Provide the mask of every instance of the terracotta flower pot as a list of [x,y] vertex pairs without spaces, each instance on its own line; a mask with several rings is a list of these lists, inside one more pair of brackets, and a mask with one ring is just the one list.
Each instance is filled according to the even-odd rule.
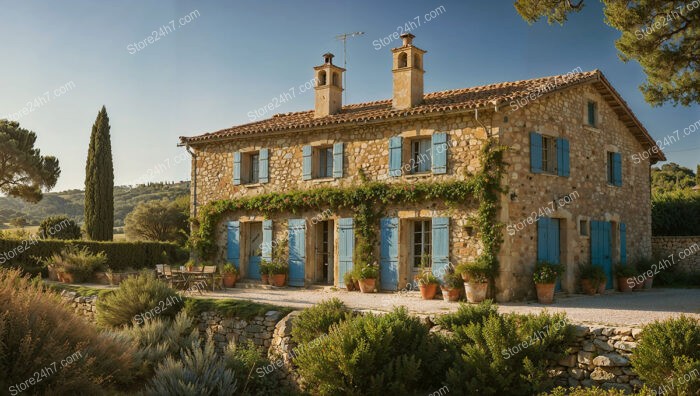
[[353,280],[354,290],[360,290],[359,281],[360,280],[355,280],[354,282]]
[[653,285],[653,277],[649,277],[645,279],[644,284],[644,289],[651,289]]
[[353,291],[355,290],[355,286],[354,282],[350,282],[345,284],[347,291]]
[[231,273],[224,273],[222,277],[223,283],[225,288],[231,288],[235,287],[235,284],[237,280],[237,276],[235,274]]
[[267,274],[261,274],[261,280],[262,284],[269,284],[269,275]]
[[637,291],[641,291],[644,287],[645,282],[638,282],[635,278],[635,282],[634,285],[633,290]]
[[617,280],[618,286],[618,290],[621,292],[630,292],[634,289],[635,285],[634,278],[632,277],[618,277]]
[[473,303],[479,303],[485,300],[487,295],[488,287],[488,283],[483,283],[468,282],[464,283],[467,300],[468,302]]
[[437,292],[437,287],[438,285],[434,283],[430,283],[432,284],[419,285],[420,290],[422,298],[426,300],[433,300]]
[[548,284],[536,284],[537,297],[540,304],[553,304],[554,295],[555,283],[550,283]]
[[74,283],[74,279],[73,275],[67,272],[61,271],[58,273],[60,281],[64,283]]
[[597,292],[602,295],[603,294],[605,294],[607,284],[607,280],[603,280],[598,286]]
[[459,300],[461,293],[461,292],[459,288],[451,288],[449,289],[442,289],[442,293],[444,301],[455,302]]
[[469,277],[467,273],[465,272],[460,274],[462,275],[461,276],[464,282],[468,282],[469,281]]
[[362,293],[373,293],[375,289],[376,279],[360,279],[359,282],[359,288]]
[[271,285],[278,287],[282,287],[285,286],[286,278],[286,274],[275,274],[271,276],[270,277]]
[[581,287],[584,294],[590,295],[594,295],[597,291],[598,288],[594,286],[593,281],[589,279],[581,279]]

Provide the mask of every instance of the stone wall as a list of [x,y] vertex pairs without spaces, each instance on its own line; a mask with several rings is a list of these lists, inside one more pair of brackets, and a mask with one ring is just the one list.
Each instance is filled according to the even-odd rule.
[[[589,387],[596,386],[606,389],[616,388],[630,392],[639,388],[643,385],[631,367],[630,360],[631,353],[636,347],[641,331],[637,328],[611,327],[580,325],[574,325],[575,340],[570,346],[571,353],[557,362],[553,362],[548,374],[555,379],[556,385]],[[303,384],[292,362],[293,356],[299,353],[299,348],[291,339],[292,321],[300,311],[294,311],[277,323],[268,353],[271,361],[269,371],[275,370],[283,382],[297,388],[303,388]],[[422,316],[420,320],[431,327],[431,332],[446,332],[440,326],[434,325],[434,316]]]
[[652,238],[652,249],[654,256],[660,259],[667,259],[673,256],[674,261],[673,270],[684,272],[700,273],[700,236],[656,236]]

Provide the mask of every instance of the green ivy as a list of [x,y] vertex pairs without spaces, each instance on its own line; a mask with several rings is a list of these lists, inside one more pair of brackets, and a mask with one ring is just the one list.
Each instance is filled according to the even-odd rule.
[[501,232],[502,224],[497,221],[499,194],[504,191],[500,184],[503,171],[503,154],[506,148],[498,145],[494,139],[488,139],[481,152],[482,168],[476,175],[470,175],[464,180],[442,182],[388,183],[369,181],[364,176],[362,184],[350,187],[324,187],[280,193],[270,193],[227,200],[212,201],[200,209],[198,229],[191,239],[190,246],[195,247],[203,258],[211,258],[216,251],[215,238],[217,225],[226,213],[235,211],[256,212],[267,216],[282,212],[298,213],[307,210],[324,210],[328,208],[334,211],[348,209],[354,212],[356,243],[358,247],[356,251],[364,262],[370,264],[374,261],[373,252],[377,239],[378,220],[383,215],[386,205],[393,204],[409,205],[432,200],[440,200],[451,206],[468,203],[470,200],[480,202],[474,223],[480,231],[487,263],[493,270],[492,274],[496,273],[498,264],[497,255],[502,241]]

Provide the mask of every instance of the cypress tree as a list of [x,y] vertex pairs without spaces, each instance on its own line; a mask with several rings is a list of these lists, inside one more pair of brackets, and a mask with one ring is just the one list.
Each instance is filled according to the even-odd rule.
[[113,193],[113,165],[111,148],[109,118],[105,107],[103,105],[92,128],[86,167],[85,192],[85,229],[87,237],[92,240],[105,241],[113,239],[114,210]]

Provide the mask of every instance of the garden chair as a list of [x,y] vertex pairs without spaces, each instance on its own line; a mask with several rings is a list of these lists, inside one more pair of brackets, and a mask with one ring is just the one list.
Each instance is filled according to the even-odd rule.
[[163,267],[166,265],[164,264],[156,264],[156,275],[158,279],[166,279],[165,276],[163,269]]
[[217,281],[217,266],[213,265],[211,266],[204,266],[202,271],[202,275],[197,277],[198,280],[202,280],[206,282],[211,284],[212,290],[213,292],[215,289],[215,285]]
[[171,287],[178,288],[184,288],[187,283],[183,276],[180,274],[173,274],[170,265],[163,265],[163,269],[164,279],[168,282]]

